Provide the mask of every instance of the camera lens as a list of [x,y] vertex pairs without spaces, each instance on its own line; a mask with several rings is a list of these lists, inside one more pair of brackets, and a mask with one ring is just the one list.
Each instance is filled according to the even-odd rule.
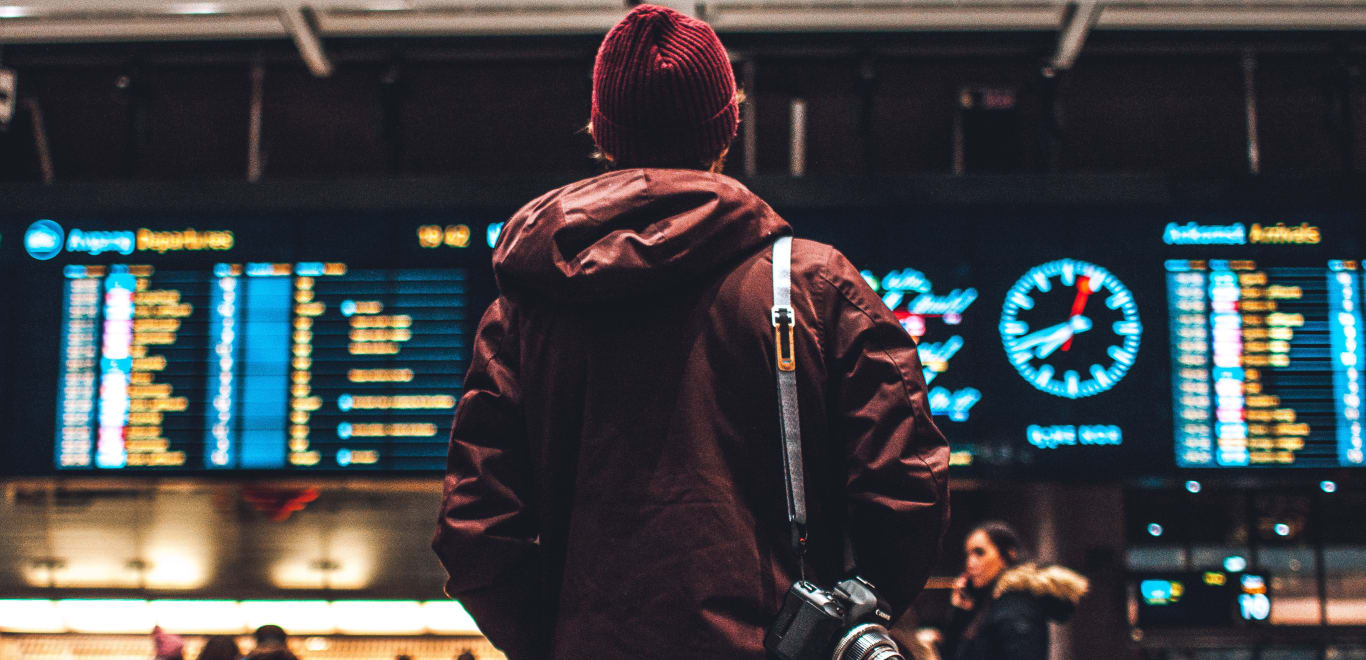
[[885,628],[880,625],[870,623],[854,627],[838,642],[832,656],[832,660],[905,660]]

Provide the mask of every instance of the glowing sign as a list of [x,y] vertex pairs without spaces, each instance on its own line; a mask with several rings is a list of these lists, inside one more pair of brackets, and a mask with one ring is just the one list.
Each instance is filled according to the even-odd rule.
[[156,231],[142,227],[136,233],[136,249],[142,251],[151,251],[159,253],[185,251],[225,251],[234,248],[235,238],[233,232],[225,230],[219,231],[212,230],[202,231],[191,228],[175,231]]
[[[881,298],[907,332],[917,340],[917,348],[926,384],[930,384],[949,370],[950,362],[965,346],[964,335],[958,333],[933,341],[924,340],[931,335],[929,322],[933,321],[949,326],[957,326],[963,323],[963,315],[978,297],[976,288],[955,289],[946,294],[938,295],[933,292],[933,284],[926,274],[914,268],[903,268],[891,271],[879,278],[870,270],[859,271],[862,278]],[[974,387],[951,389],[941,385],[929,390],[929,401],[932,414],[957,422],[968,422],[971,410],[982,398],[982,392]]]
[[1157,606],[1170,605],[1179,602],[1185,591],[1183,583],[1179,581],[1165,580],[1143,580],[1140,584],[1140,592],[1145,604]]
[[1166,225],[1162,240],[1168,245],[1235,245],[1258,244],[1313,245],[1321,243],[1322,235],[1319,227],[1305,223],[1288,227],[1283,221],[1269,226],[1254,222],[1250,227],[1240,222],[1227,225],[1204,225],[1193,222],[1182,225],[1173,222]]
[[417,233],[420,247],[433,249],[443,246],[457,248],[465,248],[469,246],[472,234],[471,229],[465,224],[447,225],[444,229],[438,225],[424,225],[418,228]]
[[36,260],[47,260],[51,259],[61,252],[64,239],[64,231],[60,225],[54,221],[45,219],[34,222],[28,229],[25,235],[25,250]]
[[1079,426],[1067,425],[1045,426],[1031,425],[1026,428],[1027,439],[1030,444],[1041,449],[1055,449],[1062,446],[1118,446],[1122,444],[1122,430],[1116,425],[1083,425]]

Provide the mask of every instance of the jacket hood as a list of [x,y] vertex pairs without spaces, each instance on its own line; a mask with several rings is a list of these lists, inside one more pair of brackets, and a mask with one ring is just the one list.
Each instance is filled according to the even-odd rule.
[[1089,588],[1088,580],[1080,574],[1060,566],[1041,567],[1026,563],[1003,572],[996,582],[993,593],[995,599],[1010,593],[1024,593],[1039,599],[1043,603],[1045,615],[1060,622],[1070,618],[1080,600]]
[[493,264],[500,290],[509,295],[529,294],[566,302],[593,302],[631,297],[681,285],[752,254],[778,236],[791,233],[789,225],[746,187],[727,176],[694,170],[662,169],[629,169],[610,172],[556,189],[527,204],[506,223],[493,254]]

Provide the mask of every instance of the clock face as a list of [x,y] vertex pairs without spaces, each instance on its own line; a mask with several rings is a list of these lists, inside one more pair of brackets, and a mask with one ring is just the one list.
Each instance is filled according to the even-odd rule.
[[1007,356],[1019,374],[1037,389],[1056,396],[1075,399],[1102,393],[1117,384],[1134,363],[1140,343],[1142,328],[1136,303],[1130,290],[1106,269],[1084,261],[1062,258],[1030,269],[1007,292],[999,328]]

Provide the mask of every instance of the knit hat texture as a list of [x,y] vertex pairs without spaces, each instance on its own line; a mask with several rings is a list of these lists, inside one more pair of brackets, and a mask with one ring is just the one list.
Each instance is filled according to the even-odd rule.
[[621,164],[634,165],[700,163],[718,157],[736,136],[739,120],[734,72],[724,47],[710,25],[665,7],[639,4],[609,31],[598,50],[594,68],[591,119],[592,135],[599,149]]

